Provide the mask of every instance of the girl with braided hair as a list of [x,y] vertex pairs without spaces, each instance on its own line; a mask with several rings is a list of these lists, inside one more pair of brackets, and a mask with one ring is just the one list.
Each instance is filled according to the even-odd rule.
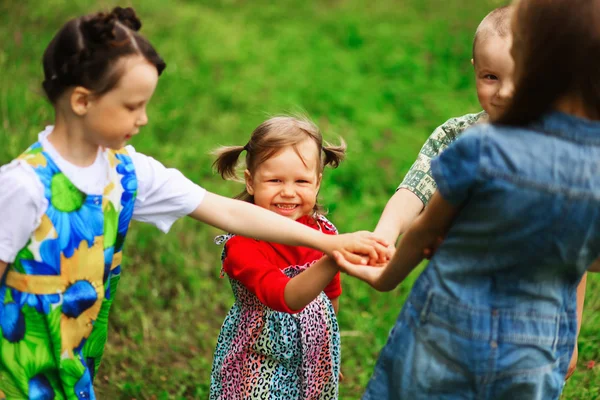
[[161,163],[124,144],[148,122],[146,108],[165,64],[148,40],[138,33],[141,24],[133,9],[116,7],[112,12],[87,15],[68,21],[50,42],[43,57],[44,75],[43,89],[55,110],[55,124],[43,130],[35,143],[14,161],[0,169],[0,291],[0,399],[94,399],[93,380],[99,366],[107,338],[108,315],[120,277],[123,245],[131,220],[150,222],[166,233],[176,219],[186,215],[230,232],[284,244],[313,247],[331,255],[336,248],[356,263],[365,253],[373,263],[384,257],[386,244],[365,232],[336,236],[328,235],[247,203],[215,195],[188,180],[178,170],[165,168]]

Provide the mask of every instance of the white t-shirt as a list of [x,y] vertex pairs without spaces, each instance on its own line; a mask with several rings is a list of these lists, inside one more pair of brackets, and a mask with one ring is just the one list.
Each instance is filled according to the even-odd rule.
[[[126,148],[133,162],[138,183],[137,195],[134,206],[133,220],[151,223],[166,233],[177,219],[190,213],[197,208],[204,198],[206,190],[192,182],[175,169],[167,168],[157,160],[137,152],[131,145]],[[17,254],[25,245],[41,221],[41,217],[45,214],[48,204],[44,196],[44,187],[31,166],[22,160],[16,160],[0,168],[0,261],[9,263],[13,262]],[[63,159],[48,140],[48,135],[54,130],[51,125],[39,134],[39,140],[44,149],[60,169],[79,190],[90,195],[102,195],[107,182],[106,170],[109,166],[106,152],[99,148],[98,157],[91,166],[82,168],[74,165]]]

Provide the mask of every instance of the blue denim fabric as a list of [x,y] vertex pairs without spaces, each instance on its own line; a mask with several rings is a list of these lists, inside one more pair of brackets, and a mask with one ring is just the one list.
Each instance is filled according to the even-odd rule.
[[584,272],[600,254],[600,124],[553,111],[528,129],[486,125],[475,126],[466,132],[432,163],[432,170],[441,195],[454,205],[463,205],[444,242],[415,284],[381,355],[363,399],[478,399],[543,400],[559,398],[576,339],[576,288]]

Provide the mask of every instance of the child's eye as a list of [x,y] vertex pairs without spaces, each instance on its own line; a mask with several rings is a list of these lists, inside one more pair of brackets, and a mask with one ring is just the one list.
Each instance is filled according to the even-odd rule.
[[298,183],[304,183],[302,184],[306,183],[310,183],[309,182],[308,180],[297,180]]
[[498,77],[496,75],[490,74],[488,74],[484,76],[484,79],[493,80],[498,80]]
[[276,183],[281,182],[279,179],[271,179],[267,181],[270,182]]
[[126,105],[125,107],[130,111],[134,111],[139,107],[136,105]]

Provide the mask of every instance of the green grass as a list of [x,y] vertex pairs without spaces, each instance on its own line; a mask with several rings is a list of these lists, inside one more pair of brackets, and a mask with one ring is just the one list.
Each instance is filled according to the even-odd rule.
[[[150,123],[132,143],[138,149],[179,170],[211,191],[231,196],[240,190],[238,185],[221,181],[211,170],[210,150],[221,144],[244,144],[253,128],[270,114],[304,110],[318,123],[330,141],[342,136],[349,144],[348,158],[338,170],[326,171],[320,197],[340,230],[373,229],[387,200],[410,167],[427,135],[446,119],[478,110],[470,62],[472,32],[486,12],[506,1],[479,0],[464,7],[463,2],[435,0],[376,1],[346,0],[272,2],[263,0],[175,1],[146,0],[134,3],[144,23],[142,31],[151,39],[168,64],[149,109]],[[166,237],[150,226],[135,223],[127,242],[122,281],[111,317],[109,344],[96,384],[99,399],[156,399],[207,398],[213,350],[221,323],[233,299],[227,282],[219,278],[219,248],[211,242],[219,230],[188,220],[178,222]],[[118,4],[114,0],[99,1],[93,6],[82,0],[20,1],[0,2],[0,165],[8,162],[36,140],[36,134],[52,120],[52,110],[41,94],[41,56],[52,35],[68,17]],[[341,399],[359,398],[416,274],[392,293],[380,294],[357,282],[345,278],[339,318],[343,337],[343,369],[346,379],[341,386]],[[579,370],[565,388],[564,399],[595,399],[600,397],[599,368],[587,369],[586,362],[600,359],[599,335],[600,279],[592,275],[589,280],[587,302],[581,334]]]

